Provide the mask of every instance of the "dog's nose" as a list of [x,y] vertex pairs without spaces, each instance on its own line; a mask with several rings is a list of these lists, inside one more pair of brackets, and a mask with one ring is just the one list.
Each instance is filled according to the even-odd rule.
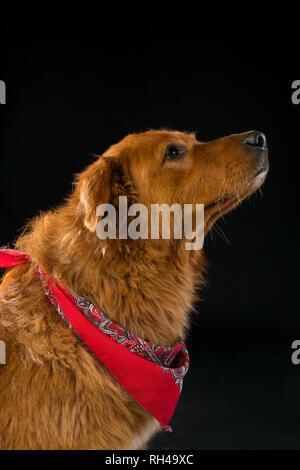
[[258,150],[266,151],[268,150],[266,137],[265,134],[259,131],[252,131],[246,135],[243,141],[243,144],[248,147],[251,147]]

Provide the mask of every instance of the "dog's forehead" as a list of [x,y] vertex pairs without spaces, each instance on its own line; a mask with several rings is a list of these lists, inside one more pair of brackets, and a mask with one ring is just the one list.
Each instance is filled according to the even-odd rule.
[[130,134],[123,139],[124,143],[134,146],[145,145],[149,145],[153,146],[172,142],[176,143],[177,142],[188,144],[192,144],[196,142],[195,134],[177,131],[161,130],[150,130],[148,131],[135,134]]
[[182,144],[188,146],[192,146],[197,142],[195,134],[186,132],[163,130],[149,130],[149,131],[133,134],[129,134],[117,143],[112,145],[103,155],[103,156],[120,158],[122,156],[136,156],[142,153],[145,155],[145,149],[149,150],[152,155],[156,150],[159,154],[167,144]]

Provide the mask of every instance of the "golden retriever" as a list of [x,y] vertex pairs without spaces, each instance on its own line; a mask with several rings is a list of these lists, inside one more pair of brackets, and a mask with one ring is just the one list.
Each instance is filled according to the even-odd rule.
[[[61,281],[70,291],[78,292],[95,305],[104,309],[109,317],[147,341],[164,346],[174,345],[178,337],[184,337],[189,324],[189,313],[192,309],[197,287],[203,284],[204,258],[202,250],[190,251],[184,249],[183,240],[172,239],[146,240],[100,240],[96,234],[97,221],[96,210],[100,203],[112,203],[117,208],[119,195],[126,195],[130,201],[143,203],[147,206],[153,203],[205,204],[205,234],[218,218],[232,209],[262,185],[268,170],[268,153],[264,134],[256,131],[233,135],[207,143],[199,142],[193,134],[164,130],[153,130],[142,133],[129,135],[109,149],[76,178],[74,190],[61,206],[34,219],[16,243],[16,248],[25,252],[52,278]],[[12,268],[4,275],[0,289],[0,339],[5,342],[7,350],[6,365],[0,365],[0,449],[146,449],[147,440],[161,429],[159,423],[121,387],[108,371],[86,348],[60,318],[46,297],[39,281],[35,275],[33,263]]]

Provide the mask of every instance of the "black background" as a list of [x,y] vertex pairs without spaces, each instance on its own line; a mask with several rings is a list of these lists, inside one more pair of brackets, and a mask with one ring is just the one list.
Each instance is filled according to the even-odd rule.
[[297,136],[300,108],[291,103],[291,82],[298,78],[295,40],[286,33],[297,27],[291,21],[252,12],[239,17],[201,15],[195,11],[189,15],[181,12],[115,16],[72,9],[17,9],[2,18],[0,79],[5,80],[7,88],[7,104],[0,107],[0,208],[1,220],[0,245],[11,245],[26,221],[41,210],[46,210],[58,204],[71,189],[73,175],[92,161],[89,153],[100,153],[130,132],[162,127],[196,131],[198,139],[204,141],[230,134],[255,129],[265,131],[269,146],[271,167],[262,195],[257,194],[222,221],[205,242],[205,250],[210,263],[207,288],[202,292],[203,301],[198,306],[198,315],[193,316],[191,332],[187,342],[191,353],[191,367],[177,411],[172,421],[174,432],[161,434],[152,441],[151,448],[202,449],[300,449],[299,367],[291,363],[291,341],[300,339],[299,308],[290,303],[291,294],[288,290],[288,265],[292,240],[289,170],[299,155]]

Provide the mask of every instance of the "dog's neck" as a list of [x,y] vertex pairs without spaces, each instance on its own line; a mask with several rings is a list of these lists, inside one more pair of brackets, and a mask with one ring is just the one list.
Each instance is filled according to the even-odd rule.
[[49,213],[34,222],[31,232],[21,238],[16,246],[32,256],[51,277],[55,277],[69,289],[84,296],[95,305],[101,307],[109,317],[140,337],[152,343],[167,346],[174,344],[179,336],[184,337],[188,322],[188,315],[192,308],[195,297],[196,284],[201,284],[204,261],[201,253],[187,252],[179,240],[176,244],[163,240],[138,240],[125,242],[116,240],[100,241],[95,234],[74,223],[74,218],[66,207],[54,213]]

